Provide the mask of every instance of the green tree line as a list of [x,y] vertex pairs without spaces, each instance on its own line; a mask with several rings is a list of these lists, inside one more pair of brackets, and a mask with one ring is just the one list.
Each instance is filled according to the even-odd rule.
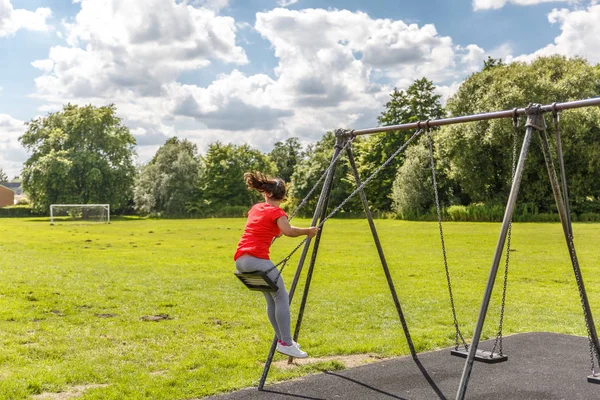
[[[203,155],[192,142],[175,137],[168,139],[150,161],[137,168],[133,165],[135,140],[116,114],[115,106],[100,107],[67,105],[61,111],[31,121],[20,141],[31,155],[23,170],[23,184],[35,210],[44,211],[51,203],[110,203],[114,209],[142,214],[179,217],[242,216],[260,197],[246,189],[242,177],[244,172],[255,170],[282,177],[289,184],[288,210],[294,209],[311,190],[331,161],[335,140],[333,133],[328,131],[319,141],[303,147],[297,137],[277,142],[270,152],[264,153],[248,145],[212,143]],[[431,81],[425,78],[415,80],[406,90],[393,90],[378,119],[381,126],[523,107],[529,103],[547,104],[600,96],[600,66],[589,64],[584,58],[539,57],[531,63],[515,62],[508,64],[491,58],[484,62],[482,70],[469,76],[444,106]],[[511,184],[513,128],[510,118],[453,125],[431,130],[438,187],[441,203],[448,212],[462,208],[497,210],[500,217]],[[428,135],[424,135],[394,160],[364,189],[373,210],[405,218],[427,218],[435,215]],[[572,208],[575,214],[600,214],[600,111],[596,106],[563,112],[560,125]],[[519,213],[555,213],[554,201],[538,139],[533,140],[519,195]],[[353,150],[362,180],[372,174],[415,131],[403,131],[357,137],[353,143]],[[329,201],[331,207],[340,204],[356,187],[348,160],[342,156],[335,169],[336,180]],[[344,204],[341,214],[356,215],[363,210],[358,198]],[[320,191],[316,189],[304,208],[303,216],[312,214]],[[516,146],[521,146],[524,130],[522,119],[517,129]],[[546,121],[553,139],[552,117],[549,112]]]

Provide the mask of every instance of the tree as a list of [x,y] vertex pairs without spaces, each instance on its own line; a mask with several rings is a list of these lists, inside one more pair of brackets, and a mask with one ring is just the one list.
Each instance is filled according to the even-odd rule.
[[403,164],[399,169],[393,184],[392,191],[392,200],[393,210],[403,218],[411,218],[426,212],[428,208],[435,204],[435,199],[432,184],[432,175],[429,167],[430,163],[430,157],[428,149],[424,143],[420,143],[419,145],[411,146],[406,150],[406,158]]
[[[415,81],[406,91],[395,89],[390,95],[391,99],[385,104],[385,109],[378,118],[379,124],[383,126],[394,125],[440,118],[446,115],[440,102],[441,96],[435,93],[435,87],[431,81],[423,78]],[[412,135],[412,131],[403,131],[372,135],[359,146],[358,159],[361,166],[361,176],[369,176],[377,168]],[[390,211],[392,207],[391,193],[397,170],[403,163],[404,155],[400,155],[381,171],[378,176],[365,190],[368,198],[373,208],[383,211]]]
[[157,213],[173,216],[180,216],[186,214],[186,205],[193,200],[193,194],[197,184],[200,164],[197,157],[197,146],[185,139],[180,141],[176,136],[167,140],[165,144],[159,148],[152,160],[142,167],[135,184],[134,194],[135,208],[146,214]]
[[276,167],[265,154],[245,144],[243,145],[223,144],[217,142],[210,145],[206,155],[200,158],[202,165],[193,201],[187,206],[190,212],[202,215],[217,215],[228,214],[230,210],[240,216],[253,204],[261,199],[260,195],[253,191],[248,190],[243,179],[243,173],[257,170],[268,175],[275,175]]
[[23,174],[23,185],[35,209],[39,211],[47,210],[51,203],[109,203],[113,209],[123,209],[131,199],[135,170],[133,162],[135,139],[116,115],[115,105],[96,107],[90,105],[82,107],[68,104],[60,112],[50,113],[47,117],[35,119],[27,123],[27,131],[20,138],[20,142],[31,155],[24,165]]
[[7,174],[0,168],[0,182],[8,182],[9,179]]
[[[447,108],[453,116],[458,116],[525,106],[529,103],[547,104],[600,96],[600,65],[592,66],[582,58],[568,58],[561,56],[539,57],[531,63],[516,62],[487,69],[474,74],[465,80],[456,93],[448,102]],[[439,136],[438,141],[441,158],[448,160],[446,172],[459,186],[455,189],[462,193],[461,204],[474,202],[493,203],[505,203],[511,182],[511,160],[513,133],[511,120],[505,119],[478,122],[445,127]],[[591,204],[600,202],[600,181],[595,177],[600,176],[600,146],[597,139],[600,132],[600,112],[596,107],[565,111],[561,118],[561,131],[570,197],[574,210],[583,210]],[[519,196],[519,203],[528,203],[546,212],[554,209],[554,202],[542,153],[539,148],[539,141],[534,137],[530,148]],[[547,113],[546,118],[551,139],[553,131],[550,117]],[[522,119],[519,130],[519,147],[522,140],[524,129]]]
[[273,149],[269,154],[269,156],[276,166],[278,172],[278,176],[286,182],[290,182],[293,173],[296,166],[302,157],[302,147],[297,138],[293,137],[288,139],[284,142],[276,142]]
[[483,70],[484,71],[488,70],[492,68],[505,65],[502,60],[501,58],[497,59],[495,59],[488,55],[488,59],[484,61]]

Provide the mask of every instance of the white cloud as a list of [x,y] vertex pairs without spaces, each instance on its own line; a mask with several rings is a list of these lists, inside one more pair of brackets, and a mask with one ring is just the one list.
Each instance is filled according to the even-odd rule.
[[529,61],[540,56],[545,56],[553,54],[559,54],[567,56],[581,56],[587,59],[591,64],[600,63],[600,41],[597,40],[600,35],[600,5],[592,5],[585,9],[572,10],[564,9],[555,9],[548,14],[548,19],[551,24],[560,23],[561,34],[554,39],[554,43],[549,44],[533,53],[528,55],[521,55],[514,60],[525,61]]
[[503,7],[508,4],[511,4],[523,6],[529,6],[543,3],[558,2],[564,2],[575,3],[580,0],[473,0],[472,2],[473,10],[477,11],[481,10],[494,9],[499,9]]
[[18,139],[25,132],[26,128],[24,121],[16,119],[6,114],[0,114],[0,132],[3,132],[0,136],[0,169],[4,170],[10,178],[19,175],[23,163],[27,160],[27,155],[21,145],[19,144]]
[[[375,75],[395,81],[404,88],[415,79],[425,76],[435,80],[446,79],[449,70],[453,70],[455,59],[454,47],[450,37],[439,36],[433,25],[418,26],[388,19],[373,19],[363,12],[352,12],[344,10],[309,9],[298,11],[279,8],[263,13],[258,13],[255,29],[271,43],[280,62],[275,72],[278,77],[277,84],[283,97],[288,97],[289,103],[298,106],[318,108],[325,107],[344,107],[343,103],[359,105],[363,107],[380,107],[380,100],[373,95],[387,89],[374,83],[372,79]],[[306,32],[319,32],[319,35],[307,35]]]
[[143,96],[159,96],[161,91],[161,85],[175,80],[182,72],[202,68],[217,60],[229,63],[244,64],[248,61],[244,50],[235,44],[236,28],[233,18],[215,15],[215,11],[184,4],[178,4],[173,1],[153,0],[142,2],[135,0],[81,0],[81,9],[72,24],[67,24],[69,46],[56,46],[51,48],[48,59],[35,61],[33,65],[46,73],[35,80],[39,95],[56,98],[105,97],[116,97],[130,92]]
[[65,37],[68,45],[52,47],[47,58],[31,64],[42,72],[36,80],[37,96],[47,101],[43,111],[55,111],[66,102],[101,105],[114,102],[121,117],[139,141],[138,151],[143,162],[168,137],[175,135],[193,140],[201,151],[214,141],[250,144],[264,151],[270,150],[274,142],[296,135],[304,143],[320,139],[325,131],[341,127],[363,128],[373,126],[394,85],[403,90],[416,79],[425,76],[434,81],[445,98],[452,94],[466,73],[479,69],[487,55],[485,50],[475,45],[456,46],[450,37],[440,35],[433,24],[410,24],[397,20],[372,18],[365,13],[342,10],[307,9],[298,11],[280,8],[257,14],[254,29],[269,42],[278,61],[273,77],[263,74],[247,75],[236,69],[220,75],[205,87],[177,82],[179,73],[201,68],[215,60],[235,65],[248,62],[244,50],[236,44],[238,24],[230,17],[221,16],[197,2],[150,0],[143,4],[134,0],[81,0],[81,12],[66,27]]
[[290,5],[296,4],[299,1],[297,0],[278,0],[277,4],[280,6],[285,7],[289,6]]
[[215,10],[220,10],[229,6],[230,0],[184,0],[183,3],[186,4],[190,4],[195,6],[199,6],[209,8]]
[[51,16],[51,10],[48,8],[39,8],[34,11],[30,11],[23,9],[14,9],[14,8],[10,0],[0,0],[0,37],[3,37],[15,34],[18,30],[23,29],[35,31],[48,32],[50,28],[45,21]]

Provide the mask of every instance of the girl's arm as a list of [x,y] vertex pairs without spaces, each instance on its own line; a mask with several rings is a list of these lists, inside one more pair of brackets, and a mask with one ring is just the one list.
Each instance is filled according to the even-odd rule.
[[310,238],[314,237],[318,231],[318,227],[301,228],[292,226],[290,225],[287,217],[281,217],[277,219],[277,224],[282,233],[283,234],[290,237],[295,237],[303,235],[307,235]]

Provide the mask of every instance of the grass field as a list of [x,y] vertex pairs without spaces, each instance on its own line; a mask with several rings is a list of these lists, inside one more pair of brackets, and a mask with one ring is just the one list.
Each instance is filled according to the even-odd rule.
[[[248,291],[234,278],[232,256],[244,224],[243,219],[169,220],[118,220],[109,225],[49,225],[48,220],[0,219],[0,399],[54,398],[49,393],[63,392],[63,398],[79,395],[81,399],[192,399],[257,384],[273,335],[267,320],[262,294]],[[366,353],[383,357],[408,354],[408,348],[365,220],[330,220],[325,227],[299,341],[313,358]],[[515,224],[504,333],[547,331],[585,336],[585,327],[575,281],[559,224]],[[376,223],[417,351],[425,351],[452,346],[454,334],[436,223],[380,220]],[[499,223],[447,223],[444,227],[458,317],[466,337],[472,335],[500,227]],[[574,224],[575,241],[592,308],[600,319],[600,224]],[[268,382],[292,378],[319,370],[343,368],[340,362],[330,360],[289,368],[272,367]],[[498,319],[500,285],[496,286],[483,338],[493,337]],[[301,240],[287,238],[276,241],[272,254],[274,260],[280,259]],[[289,287],[295,267],[296,256],[283,274]],[[588,372],[589,360],[581,360],[582,375]],[[298,293],[292,305],[293,321],[300,297]],[[293,223],[303,227],[309,221],[296,219]]]

